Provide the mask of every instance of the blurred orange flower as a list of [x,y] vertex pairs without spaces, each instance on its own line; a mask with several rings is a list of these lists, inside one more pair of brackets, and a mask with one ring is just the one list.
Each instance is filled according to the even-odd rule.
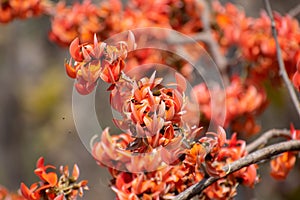
[[296,160],[296,158],[295,153],[291,152],[284,152],[279,156],[271,161],[271,176],[276,179],[278,180],[282,180],[286,178],[291,169],[294,167]]
[[48,0],[5,0],[0,2],[0,23],[7,23],[13,20],[14,18],[25,19],[43,14],[48,12],[49,7],[49,3]]
[[[243,133],[249,136],[255,134],[260,130],[258,125],[254,121],[255,116],[263,111],[266,106],[267,102],[267,97],[265,91],[250,80],[243,80],[237,76],[233,76],[231,80],[230,84],[226,89],[226,98],[220,100],[226,103],[225,111],[226,111],[224,127],[232,126],[233,130],[239,133]],[[199,84],[194,87],[193,91],[196,96],[200,108],[200,112],[204,114],[205,119],[206,119],[218,122],[221,119],[214,119],[211,112],[211,101],[210,92],[207,87],[203,84]],[[222,111],[224,110],[221,107],[216,109]],[[219,89],[216,89],[216,91],[212,91],[217,93]]]

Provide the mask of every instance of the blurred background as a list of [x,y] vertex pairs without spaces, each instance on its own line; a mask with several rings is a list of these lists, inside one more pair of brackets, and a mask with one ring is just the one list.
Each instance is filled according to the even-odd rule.
[[[113,199],[114,195],[109,186],[110,175],[105,168],[99,167],[82,143],[76,131],[72,114],[72,99],[73,81],[66,76],[63,64],[65,58],[69,58],[68,49],[64,49],[50,42],[47,35],[50,28],[49,17],[40,17],[23,21],[15,20],[8,24],[0,24],[0,183],[11,190],[18,190],[21,181],[28,185],[38,180],[33,173],[36,161],[40,156],[44,156],[46,162],[58,166],[64,164],[71,166],[76,163],[80,166],[81,173],[80,178],[89,180],[90,191],[86,192],[84,199]],[[256,185],[256,190],[241,189],[237,199],[299,199],[300,193],[300,167],[296,167],[284,182],[275,181],[269,175],[269,165],[265,163],[259,170],[262,178],[260,183]],[[300,129],[300,124],[286,90],[282,88],[276,88],[274,92],[269,94],[273,99],[269,107],[259,119],[263,131],[272,128],[289,128],[290,122],[294,123],[296,127]],[[260,11],[263,7],[263,1],[259,0],[248,1],[236,0],[232,2],[244,8],[248,16],[258,16]],[[283,14],[298,5],[300,1],[290,0],[276,0],[271,1],[273,9]],[[98,116],[110,111],[101,106],[102,99],[99,99]],[[111,124],[109,121],[103,124]]]

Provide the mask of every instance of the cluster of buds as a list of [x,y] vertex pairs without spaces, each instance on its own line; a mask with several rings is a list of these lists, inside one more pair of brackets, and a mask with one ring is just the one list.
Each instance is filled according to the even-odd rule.
[[37,162],[37,167],[34,171],[36,175],[40,178],[40,181],[31,185],[29,188],[23,183],[21,183],[21,192],[23,196],[26,200],[38,200],[42,199],[49,200],[62,200],[67,199],[69,200],[76,199],[78,195],[83,197],[83,191],[88,189],[86,180],[81,181],[77,183],[79,175],[79,167],[75,164],[72,171],[72,174],[69,173],[68,166],[61,166],[60,169],[61,176],[59,178],[55,172],[47,172],[48,169],[55,169],[55,167],[51,165],[44,165],[44,159],[42,156]]

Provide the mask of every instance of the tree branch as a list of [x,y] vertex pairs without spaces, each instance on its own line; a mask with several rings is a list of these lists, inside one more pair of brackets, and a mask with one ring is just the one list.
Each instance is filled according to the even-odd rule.
[[300,141],[298,140],[292,140],[288,141],[282,142],[275,144],[274,144],[251,153],[246,156],[227,165],[223,167],[224,172],[228,172],[226,176],[220,177],[211,177],[202,181],[201,181],[190,187],[178,195],[173,199],[178,200],[182,200],[189,199],[196,195],[201,194],[201,192],[209,186],[214,183],[218,180],[223,178],[232,173],[252,164],[258,163],[259,162],[263,160],[269,159],[273,157],[287,151],[299,151],[300,149]]
[[246,151],[250,153],[251,152],[259,148],[263,147],[267,144],[270,139],[278,137],[284,137],[289,139],[291,138],[290,131],[291,130],[283,129],[272,129],[262,134],[259,138],[255,139],[252,143],[248,144],[246,148]]
[[288,15],[292,17],[295,17],[300,14],[300,4],[297,5],[297,6],[292,9],[288,12]]
[[[220,48],[217,42],[213,37],[210,25],[210,20],[211,16],[210,9],[206,0],[198,0],[198,3],[203,6],[201,13],[201,20],[203,24],[203,31],[199,33],[190,36],[193,40],[197,41],[201,41],[205,43],[208,47],[211,55],[214,61],[218,67],[221,72],[222,75],[225,83],[226,84],[229,82],[228,77],[226,74],[227,60],[221,53]],[[171,44],[186,44],[193,41],[189,40],[181,40],[177,38],[168,38],[167,41]]]
[[280,74],[282,77],[288,90],[294,105],[298,114],[299,119],[300,117],[300,108],[298,99],[293,86],[291,83],[287,73],[285,69],[285,66],[282,58],[280,45],[279,44],[277,34],[275,21],[273,16],[271,6],[269,2],[269,0],[264,0],[267,12],[269,16],[271,22],[272,34],[275,40],[276,46],[276,50],[278,62],[280,70]]
[[226,58],[222,55],[218,44],[213,37],[210,26],[210,20],[211,16],[210,9],[206,0],[198,0],[199,4],[201,4],[203,7],[201,18],[203,25],[203,30],[207,35],[207,44],[209,47],[212,55],[214,59],[222,74],[224,74],[226,70],[227,64]]

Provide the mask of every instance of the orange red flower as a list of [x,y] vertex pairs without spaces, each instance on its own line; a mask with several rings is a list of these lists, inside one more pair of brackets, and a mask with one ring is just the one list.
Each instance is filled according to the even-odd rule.
[[51,165],[44,165],[44,158],[41,156],[37,162],[37,167],[34,171],[36,175],[40,178],[40,181],[32,184],[29,188],[23,183],[21,183],[20,189],[23,196],[26,200],[38,200],[42,198],[46,198],[50,200],[62,200],[65,198],[72,199],[76,199],[78,195],[81,196],[83,195],[83,191],[88,189],[86,180],[82,181],[78,183],[77,182],[79,175],[79,169],[77,165],[74,165],[72,174],[70,176],[69,171],[67,166],[61,166],[61,175],[59,178],[55,172],[47,172],[48,169],[55,169],[55,167]]
[[125,66],[124,60],[127,55],[128,48],[134,48],[134,37],[131,32],[129,32],[128,41],[127,43],[123,42],[119,42],[117,46],[109,45],[105,44],[107,43],[98,42],[96,34],[94,37],[94,43],[88,43],[80,44],[79,38],[75,38],[70,45],[69,50],[71,57],[70,62],[65,62],[65,66],[67,75],[72,78],[76,79],[75,87],[79,93],[85,95],[91,93],[94,89],[99,78],[108,83],[111,83],[112,85],[109,89],[111,90],[119,79],[123,70]]

